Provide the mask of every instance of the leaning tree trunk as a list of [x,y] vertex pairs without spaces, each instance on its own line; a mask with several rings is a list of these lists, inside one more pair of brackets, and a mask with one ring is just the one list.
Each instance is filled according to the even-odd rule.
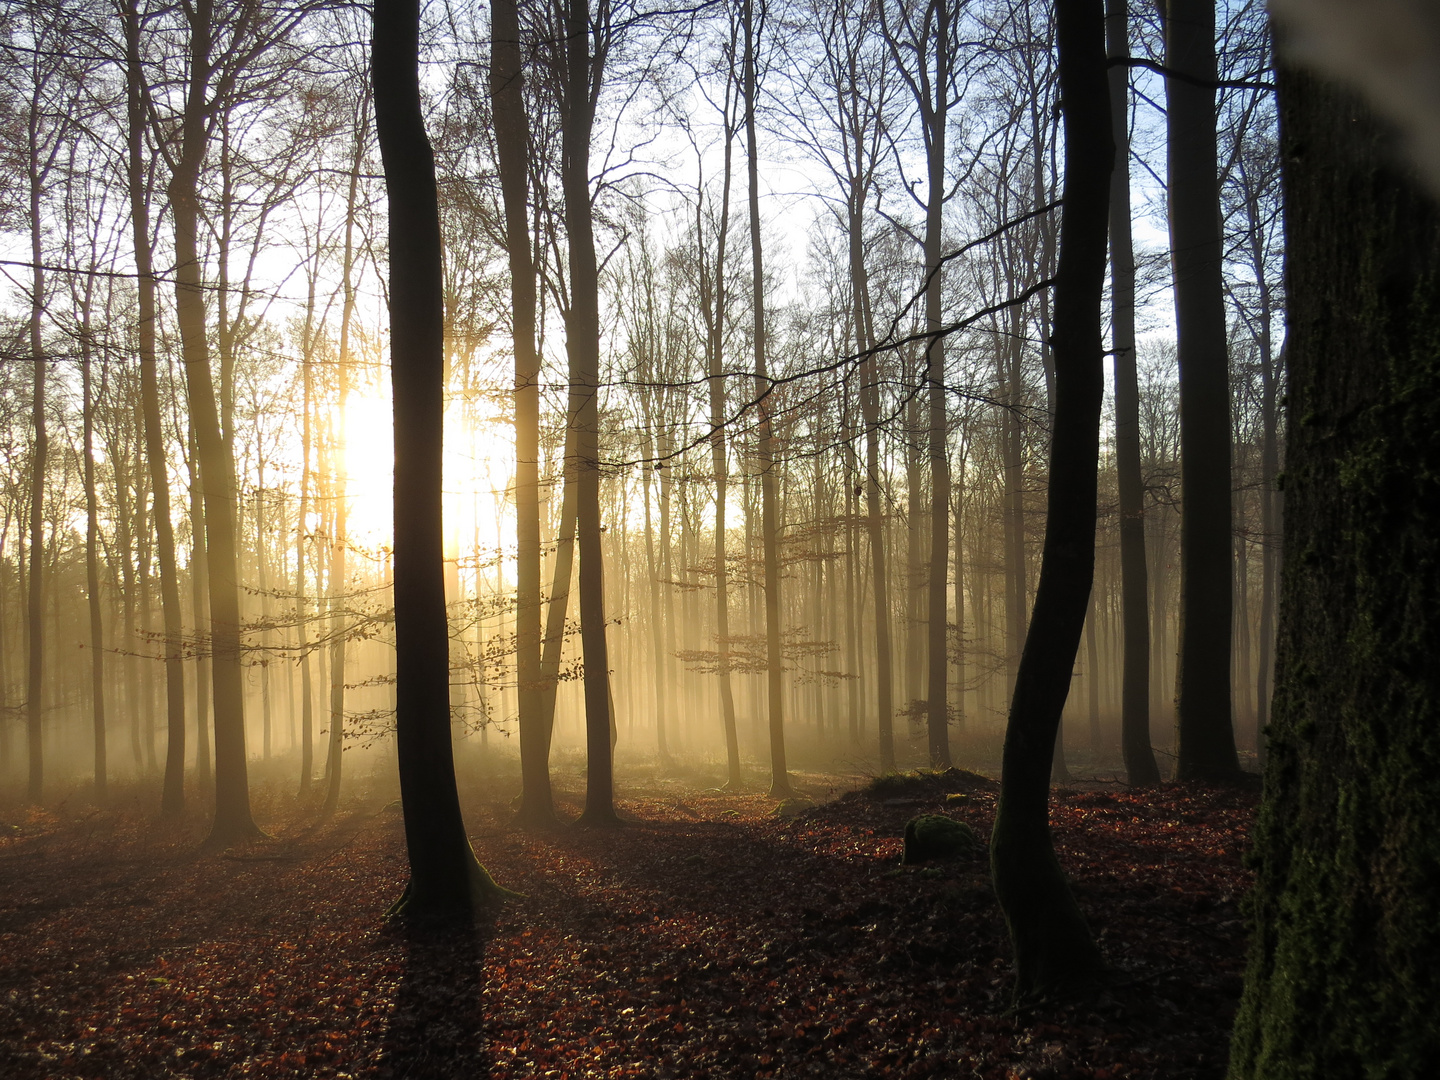
[[1239,772],[1232,726],[1230,680],[1233,593],[1231,577],[1231,430],[1229,416],[1229,370],[1223,293],[1216,126],[1215,0],[1168,0],[1165,23],[1167,65],[1175,72],[1167,78],[1168,185],[1179,370],[1181,463],[1181,610],[1176,682],[1178,748],[1177,776],[1182,779],[1223,779]]
[[1440,209],[1398,157],[1395,141],[1351,93],[1282,66],[1278,77],[1289,299],[1288,392],[1291,417],[1286,446],[1284,543],[1276,674],[1264,799],[1252,839],[1256,881],[1249,901],[1252,935],[1246,984],[1234,1030],[1229,1074],[1234,1078],[1427,1077],[1440,1059],[1440,980],[1433,960],[1440,952],[1436,902],[1440,844],[1440,428]]
[[1128,69],[1123,62],[1129,57],[1127,0],[1109,0],[1106,18],[1108,55],[1115,64],[1110,70],[1111,116],[1116,153],[1111,182],[1109,215],[1112,291],[1112,325],[1115,383],[1116,468],[1119,493],[1122,622],[1123,630],[1122,717],[1122,755],[1130,785],[1159,784],[1160,776],[1151,745],[1149,727],[1149,620],[1147,609],[1148,585],[1145,556],[1144,487],[1140,456],[1139,396],[1135,341],[1135,264],[1132,238],[1128,130]]
[[1048,822],[1048,786],[1052,754],[1078,648],[1093,578],[1100,414],[1104,387],[1100,310],[1105,272],[1107,190],[1113,157],[1104,48],[1102,0],[1069,0],[1056,6],[1058,67],[1064,121],[1065,149],[1062,223],[1052,328],[1056,388],[1046,529],[1036,598],[1018,672],[1004,744],[1001,789],[992,836],[991,863],[995,892],[1006,918],[1015,956],[1017,1001],[1030,1000],[1083,985],[1102,969],[1100,955],[1056,857]]
[[419,90],[419,0],[375,0],[371,58],[374,106],[389,207],[391,358],[394,422],[394,570],[397,747],[410,879],[390,914],[412,920],[466,920],[480,900],[505,893],[478,863],[465,831],[455,779],[450,719],[448,626],[445,603],[442,509],[443,388],[444,374],[442,248],[433,153],[425,130]]
[[516,636],[519,728],[522,780],[520,819],[528,824],[545,824],[554,821],[547,723],[543,717],[544,693],[541,671],[541,552],[539,490],[539,356],[536,347],[536,279],[532,256],[528,212],[528,120],[525,107],[519,19],[516,0],[493,0],[491,85],[497,162],[503,198],[510,283],[512,341],[514,350],[514,392],[516,456],[517,566]]

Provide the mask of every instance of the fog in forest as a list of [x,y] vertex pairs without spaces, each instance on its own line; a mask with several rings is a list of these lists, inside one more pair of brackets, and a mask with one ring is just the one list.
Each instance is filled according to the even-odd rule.
[[[747,77],[740,10],[630,17],[608,26],[590,147],[589,190],[598,270],[600,530],[617,778],[671,774],[718,786],[727,776],[727,719],[746,783],[764,784],[772,767],[762,452],[772,456],[783,741],[789,768],[870,774],[935,764],[930,628],[943,623],[949,761],[994,770],[1039,571],[1055,381],[1049,338],[1062,175],[1053,27],[1042,4],[987,0],[959,9],[943,71],[915,10],[801,2],[768,7]],[[394,774],[391,433],[384,187],[368,86],[368,21],[352,10],[217,6],[203,150],[195,163],[196,279],[186,286],[173,206],[193,109],[190,31],[178,9],[145,11],[139,35],[97,4],[21,4],[0,16],[4,152],[0,538],[0,786],[17,798],[41,767],[44,796],[161,776],[167,757],[167,657],[180,658],[186,785],[204,792],[214,774],[212,632],[192,349],[204,349],[222,448],[231,460],[245,749],[253,780],[324,791],[342,746],[341,784]],[[444,564],[452,726],[460,769],[518,775],[517,456],[511,276],[492,114],[488,10],[433,2],[424,11],[422,85],[437,165],[445,254]],[[1282,303],[1274,99],[1243,80],[1269,61],[1261,6],[1234,3],[1219,14],[1219,152],[1230,411],[1232,727],[1242,761],[1254,762],[1269,691],[1278,559]],[[567,256],[561,65],[550,11],[521,5],[530,252],[535,272],[543,677],[554,690],[553,768],[580,769],[586,755],[574,510],[565,499],[567,438],[575,406],[566,353],[575,283]],[[1163,79],[1136,67],[1129,119],[1150,738],[1164,774],[1174,770],[1182,487],[1175,330],[1164,194]],[[1124,647],[1113,357],[1107,357],[1094,589],[1066,706],[1059,771],[1123,778],[1120,739]],[[1160,55],[1159,21],[1145,5],[1131,13],[1135,55]],[[203,297],[203,342],[184,339],[179,289]],[[745,100],[754,92],[756,234],[752,236]],[[167,558],[173,559],[174,627],[163,613]],[[937,467],[948,495],[937,530]],[[147,417],[145,365],[158,409]]]

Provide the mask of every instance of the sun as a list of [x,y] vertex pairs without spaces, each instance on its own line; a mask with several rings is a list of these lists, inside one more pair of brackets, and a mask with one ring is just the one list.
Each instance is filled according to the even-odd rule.
[[[515,527],[512,491],[515,461],[513,426],[500,415],[476,416],[456,402],[446,407],[443,490],[446,560],[458,560],[458,573],[466,592],[482,587],[493,588],[514,577],[507,555],[514,547]],[[389,395],[351,392],[347,398],[344,413],[343,489],[346,497],[348,534],[353,549],[381,554],[393,544],[393,414]]]

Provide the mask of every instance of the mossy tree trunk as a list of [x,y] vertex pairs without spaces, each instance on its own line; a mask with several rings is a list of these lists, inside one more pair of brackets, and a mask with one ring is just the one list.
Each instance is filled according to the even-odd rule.
[[1082,630],[1093,577],[1100,412],[1103,389],[1103,350],[1100,313],[1105,272],[1108,188],[1113,155],[1106,67],[1102,0],[1067,0],[1056,8],[1059,80],[1064,118],[1065,156],[1062,222],[1052,330],[1056,390],[1046,529],[1036,598],[1017,676],[1004,745],[1001,790],[991,842],[992,877],[1014,947],[1017,1001],[1033,1000],[1085,984],[1101,970],[1101,958],[1055,854],[1048,823],[1048,795],[1052,756]]
[[1279,89],[1290,306],[1287,350],[1290,416],[1285,483],[1285,521],[1275,697],[1269,731],[1264,801],[1254,835],[1253,933],[1247,979],[1232,1046],[1232,1077],[1430,1076],[1440,1058],[1440,916],[1440,522],[1440,209],[1396,163],[1397,151],[1369,113],[1348,92],[1282,68]]

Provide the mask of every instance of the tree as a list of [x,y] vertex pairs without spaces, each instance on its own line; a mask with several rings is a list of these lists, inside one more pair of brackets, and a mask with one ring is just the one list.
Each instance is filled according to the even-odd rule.
[[1168,188],[1179,363],[1182,503],[1181,612],[1176,695],[1178,742],[1177,776],[1183,779],[1223,779],[1239,772],[1231,716],[1230,676],[1232,619],[1229,361],[1223,295],[1216,128],[1215,0],[1167,0],[1165,15]]
[[1062,220],[1052,329],[1055,395],[1047,521],[1037,592],[1011,704],[1003,752],[1001,790],[991,839],[991,866],[995,892],[1006,919],[1015,956],[1017,1000],[1027,1000],[1066,990],[1097,975],[1101,957],[1056,858],[1048,822],[1048,792],[1053,750],[1079,644],[1093,578],[1100,414],[1103,392],[1103,350],[1099,317],[1105,265],[1108,188],[1113,157],[1105,54],[1102,0],[1071,0],[1056,6],[1056,27],[1065,152]]
[[375,0],[371,56],[375,113],[389,208],[391,374],[394,405],[394,566],[397,746],[410,879],[390,914],[410,920],[466,920],[482,900],[508,895],[478,863],[465,832],[455,779],[450,726],[448,625],[445,606],[442,507],[443,382],[444,378],[442,252],[433,151],[425,131],[419,88],[419,0]]
[[1440,210],[1410,168],[1396,164],[1395,140],[1352,92],[1284,66],[1278,75],[1290,306],[1287,360],[1290,416],[1279,632],[1264,800],[1254,832],[1255,886],[1249,902],[1253,931],[1245,989],[1235,1025],[1231,1077],[1427,1076],[1440,1056],[1440,980],[1431,959],[1440,949],[1440,923],[1435,919],[1437,868],[1440,864],[1440,605],[1440,359],[1435,346],[1440,337]]
[[[565,337],[570,367],[571,422],[575,432],[571,473],[576,489],[576,526],[579,555],[579,592],[586,724],[587,790],[582,820],[594,824],[614,823],[609,656],[605,622],[603,550],[601,546],[599,412],[600,319],[598,270],[594,244],[589,169],[592,128],[611,32],[609,0],[600,0],[593,22],[587,0],[563,0],[562,178],[571,290]],[[596,51],[590,50],[593,30]]]
[[[923,244],[925,273],[925,324],[927,331],[924,374],[928,404],[928,456],[931,476],[930,551],[927,583],[927,730],[931,766],[937,768],[950,766],[947,687],[947,581],[951,479],[948,453],[944,338],[941,332],[943,269],[941,250],[944,206],[947,200],[946,152],[950,110],[960,102],[957,81],[960,10],[955,0],[928,0],[921,6],[900,5],[896,15],[903,38],[886,23],[886,38],[895,57],[895,66],[908,85],[916,103],[926,159],[925,227]],[[889,6],[881,4],[882,20]]]
[[550,725],[542,715],[544,697],[541,670],[541,555],[539,489],[539,357],[535,342],[536,278],[532,257],[528,209],[529,132],[525,106],[519,18],[516,0],[493,0],[491,7],[491,93],[497,163],[505,215],[506,249],[510,273],[511,328],[514,353],[514,394],[516,454],[517,565],[516,639],[522,786],[521,820],[542,825],[555,819],[549,773]]
[[1150,742],[1148,588],[1145,559],[1144,484],[1140,461],[1139,396],[1135,341],[1135,261],[1132,238],[1128,124],[1129,76],[1124,61],[1129,59],[1128,0],[1109,0],[1106,15],[1107,54],[1114,65],[1109,72],[1112,131],[1116,148],[1109,213],[1116,424],[1116,466],[1119,491],[1123,644],[1122,707],[1122,752],[1130,785],[1158,784],[1160,777]]
[[144,75],[141,66],[142,20],[137,0],[126,0],[121,14],[124,24],[126,87],[126,166],[136,273],[138,312],[137,336],[147,463],[150,473],[161,580],[162,617],[164,634],[167,716],[167,752],[161,812],[178,816],[184,809],[185,714],[180,604],[173,524],[171,520],[168,466],[159,402],[156,349],[157,306],[153,268],[150,208],[145,153],[146,111]]
[[759,204],[758,158],[756,131],[757,75],[755,56],[767,11],[762,0],[758,21],[753,0],[742,0],[741,17],[743,39],[742,80],[747,153],[748,203],[752,261],[754,383],[757,408],[758,464],[760,475],[765,608],[766,663],[769,742],[772,775],[770,795],[781,799],[791,794],[785,754],[780,579],[778,543],[779,517],[770,379],[768,369],[764,290],[764,267]]
[[211,636],[215,745],[215,815],[209,842],[224,844],[261,834],[251,815],[248,792],[236,526],[235,470],[232,449],[221,428],[220,401],[212,377],[198,239],[199,181],[218,104],[233,87],[241,66],[269,37],[256,29],[266,23],[258,3],[247,0],[238,13],[227,49],[220,56],[212,55],[218,32],[211,0],[201,0],[185,10],[189,38],[179,153],[174,156],[168,189],[175,241],[175,296],[190,411],[203,490]]

